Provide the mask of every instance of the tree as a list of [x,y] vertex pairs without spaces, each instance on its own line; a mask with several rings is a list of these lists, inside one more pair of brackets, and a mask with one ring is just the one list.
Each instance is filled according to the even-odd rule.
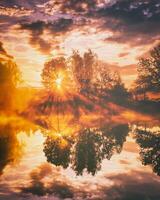
[[63,87],[66,87],[68,83],[69,75],[67,61],[64,57],[56,57],[58,58],[53,58],[53,59],[45,63],[44,66],[41,76],[42,78],[42,82],[45,87],[51,91],[56,91],[56,89],[60,89],[62,84],[63,84]]
[[106,125],[100,128],[99,130],[102,134],[103,137],[102,142],[103,140],[102,151],[102,157],[105,158],[110,159],[115,152],[120,153],[122,151],[123,145],[126,140],[127,134],[128,136],[129,129],[128,124],[118,124],[118,125],[111,127],[107,125],[106,127]]
[[93,77],[93,70],[94,66],[96,63],[96,55],[89,49],[87,52],[86,51],[82,57],[78,51],[73,51],[73,53],[70,58],[72,62],[72,66],[74,77],[75,80],[80,92],[84,93],[89,91],[89,89],[90,89]]
[[0,175],[2,174],[4,169],[7,165],[12,163],[18,160],[21,156],[22,147],[17,138],[17,131],[12,125],[8,123],[9,124],[0,124]]
[[160,133],[159,131],[155,132],[153,132],[145,130],[137,129],[136,134],[136,142],[139,144],[140,148],[140,157],[143,165],[150,165],[155,173],[158,175],[160,175]]
[[146,93],[149,92],[160,92],[160,44],[157,45],[157,46],[150,51],[150,56],[147,58],[142,58],[139,60],[138,69],[138,76],[134,84],[134,90],[136,94],[143,94],[145,100],[146,96]]
[[97,78],[94,85],[95,87],[94,89],[96,94],[98,94],[100,98],[108,99],[113,101],[117,103],[122,103],[126,102],[127,99],[128,101],[129,93],[122,82],[121,78],[118,72],[114,72],[112,71],[108,68],[104,66],[105,67],[101,66],[103,67],[100,66],[98,72]]
[[109,68],[108,68],[104,66],[100,64],[102,63],[98,63],[98,65],[96,67],[97,75],[95,79],[93,89],[95,94],[97,94],[100,98],[105,97],[103,98],[108,97],[107,91],[112,87],[113,81],[112,77],[112,73]]
[[55,138],[48,136],[44,144],[44,150],[43,150],[47,158],[47,161],[57,166],[64,166],[62,167],[67,168],[69,164],[70,160],[70,152],[71,144],[66,139],[62,138]]
[[101,138],[100,134],[90,128],[85,128],[78,133],[77,137],[74,151],[72,161],[72,167],[75,171],[77,175],[82,175],[85,168],[87,171],[87,172],[92,174],[93,175],[100,169],[101,157],[101,152],[100,148],[101,144]]
[[0,105],[1,109],[6,110],[7,108],[7,110],[11,109],[13,101],[16,88],[17,85],[20,80],[20,72],[17,65],[11,57],[6,56],[0,57],[0,91],[1,89],[0,96]]
[[47,161],[57,166],[61,166],[66,169],[70,165],[77,175],[82,175],[85,170],[90,174],[95,175],[97,171],[101,169],[101,164],[103,159],[108,159],[108,160],[112,157],[114,153],[120,153],[129,131],[128,124],[122,124],[111,126],[107,125],[98,127],[90,128],[89,127],[81,129],[75,134],[71,137],[67,136],[48,136],[44,144],[44,151],[46,158],[47,156]]
[[123,84],[120,76],[119,73],[115,72],[112,77],[112,85],[108,92],[111,99],[113,101],[117,103],[124,104],[122,103],[126,103],[127,100],[128,102],[129,93],[125,87],[124,82]]

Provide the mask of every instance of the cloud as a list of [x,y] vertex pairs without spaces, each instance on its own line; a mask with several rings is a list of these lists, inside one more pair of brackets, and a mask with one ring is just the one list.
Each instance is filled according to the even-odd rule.
[[31,0],[27,0],[29,1],[23,0],[12,0],[10,1],[6,0],[2,0],[4,1],[0,1],[0,6],[4,6],[10,8],[14,8],[16,7],[21,8],[19,7],[29,9],[36,7],[38,5],[40,5],[45,3],[49,0],[33,0],[35,1]]
[[[54,45],[54,49],[58,49],[59,43],[55,38],[61,34],[64,33],[66,34],[66,32],[70,31],[73,24],[73,20],[70,18],[58,18],[57,20],[51,21],[50,22],[38,21],[29,23],[25,23],[20,25],[20,29],[24,30],[28,30],[30,33],[30,39],[29,41],[31,45],[43,53],[48,54],[49,54],[51,50],[53,45]],[[49,40],[47,38],[44,34],[45,31],[50,32],[48,33],[54,35],[54,39],[52,42]]]
[[[39,57],[33,56],[35,61],[34,66],[39,65],[40,61],[39,56],[51,54],[53,55],[66,53],[68,56],[70,53],[72,48],[78,48],[79,50],[92,47],[99,57],[107,62],[111,65],[117,65],[118,67],[124,65],[135,64],[140,56],[146,52],[160,39],[160,28],[159,24],[160,18],[160,6],[158,0],[147,0],[143,1],[125,0],[126,1],[118,0],[72,0],[68,1],[64,0],[27,0],[15,0],[11,1],[5,0],[0,2],[0,36],[2,41],[9,47],[9,51],[18,58],[18,64],[28,65],[30,58],[28,59],[27,64],[19,60],[24,57],[33,52]],[[25,56],[23,51],[16,50],[17,41],[23,40],[27,51]],[[125,82],[128,83],[128,79],[135,79],[135,69],[132,75],[129,70],[120,70],[134,76],[130,77],[126,76]],[[128,47],[134,47],[131,49]],[[136,68],[130,68],[131,70]]]
[[[47,198],[52,197],[52,198],[57,197],[61,199],[69,198],[72,199],[98,199],[100,198],[110,200],[146,200],[148,199],[159,200],[160,196],[159,192],[159,188],[160,184],[156,175],[151,174],[151,173],[134,170],[124,173],[107,175],[103,174],[103,178],[99,181],[94,183],[94,188],[92,183],[88,180],[83,181],[78,183],[73,181],[69,180],[66,176],[62,175],[62,171],[58,168],[44,163],[37,168],[32,171],[30,175],[30,185],[21,188],[21,196],[28,195],[34,195]],[[109,182],[110,184],[106,184]]]
[[63,1],[63,3],[61,5],[61,9],[64,13],[65,12],[72,10],[76,12],[81,13],[85,12],[86,13],[90,12],[90,10],[94,9],[97,5],[97,1],[95,0],[89,1],[91,0],[72,0],[68,1]]
[[124,53],[120,53],[119,56],[120,57],[124,57],[129,55],[129,52],[122,52]]
[[[1,26],[11,26],[18,23],[21,25],[21,29],[25,29],[31,32],[30,44],[43,53],[48,54],[52,49],[51,41],[41,35],[46,31],[54,35],[61,34],[62,38],[64,33],[66,34],[77,27],[72,25],[79,25],[81,31],[82,27],[86,25],[86,21],[90,21],[89,29],[93,27],[97,29],[97,33],[108,31],[112,33],[111,36],[107,37],[103,42],[114,42],[124,44],[128,44],[131,46],[140,46],[153,43],[157,40],[160,40],[159,34],[160,30],[159,22],[160,20],[160,4],[158,0],[149,1],[151,0],[141,1],[127,0],[123,1],[119,0],[115,1],[95,0],[91,1],[87,0],[73,0],[67,1],[63,0],[59,1],[54,0],[26,1],[15,0],[10,2],[6,0],[0,3],[1,16],[6,23]],[[58,46],[57,42],[53,40],[54,46]]]
[[29,16],[33,11],[28,9],[20,8],[14,8],[16,7],[11,8],[0,6],[0,14],[6,16],[4,15],[9,16],[17,16],[18,17]]
[[106,197],[105,199],[112,200],[138,200],[145,200],[150,199],[157,200],[160,198],[159,189],[159,183],[158,179],[156,180],[153,175],[146,172],[142,172],[138,171],[134,170],[136,171],[132,171],[128,174],[122,173],[123,174],[112,175],[105,178],[107,178],[115,183],[115,184],[107,189],[106,188],[105,186],[101,191],[105,193]]
[[[52,0],[30,1],[32,0],[27,1],[23,0],[22,1],[16,0],[9,2],[6,0],[2,2],[1,1],[0,5],[2,9],[1,15],[21,17],[20,21],[26,20],[29,24],[23,24],[22,28],[30,29],[35,30],[33,26],[37,28],[43,27],[53,33],[67,32],[69,28],[73,25],[73,20],[81,21],[80,25],[82,26],[85,25],[85,21],[88,19],[92,20],[90,25],[95,26],[95,19],[98,27],[97,31],[108,31],[108,30],[112,32],[112,36],[106,38],[105,41],[121,43],[128,43],[132,46],[139,46],[149,44],[155,41],[160,39],[159,33],[160,31],[159,20],[160,22],[160,5],[159,0],[152,0],[154,1],[147,0],[145,1],[141,0],[137,1],[131,0],[127,0],[123,1],[119,0],[115,1],[95,0],[91,1],[87,0],[73,0],[67,1],[63,0],[59,1]],[[45,48],[49,49],[49,45],[41,39],[38,43],[43,43],[42,46],[48,46]],[[39,17],[44,19],[45,22],[36,21]],[[55,16],[59,16],[57,20],[54,20]]]
[[102,30],[103,30],[107,29],[112,31],[113,35],[112,36],[107,38],[106,41],[122,43],[130,43],[130,45],[135,46],[140,45],[144,45],[147,43],[151,43],[156,40],[160,39],[159,35],[160,29],[159,23],[160,17],[160,5],[158,0],[154,0],[152,1],[148,0],[144,1],[141,0],[137,1],[132,0],[120,1],[120,0],[111,6],[106,6],[98,10],[95,14],[96,17],[100,17],[104,20],[102,24],[101,25]]
[[45,29],[46,31],[46,29],[51,32],[57,33],[62,32],[70,30],[69,29],[73,24],[73,20],[70,18],[58,18],[58,19],[53,21],[47,22],[43,21],[39,21],[28,23],[21,24],[21,29],[25,29],[35,32],[33,31],[40,33],[38,34],[42,34]]
[[[51,194],[59,197],[63,199],[67,198],[71,198],[73,197],[73,193],[71,184],[67,181],[65,179],[60,173],[61,172],[57,169],[59,168],[53,168],[48,164],[43,164],[31,172],[30,176],[31,180],[31,183],[29,187],[22,188],[22,192],[25,193],[31,193],[34,195],[40,196],[51,195]],[[51,181],[47,182],[46,182],[45,178],[48,177],[52,178],[51,177],[52,175],[53,179]]]

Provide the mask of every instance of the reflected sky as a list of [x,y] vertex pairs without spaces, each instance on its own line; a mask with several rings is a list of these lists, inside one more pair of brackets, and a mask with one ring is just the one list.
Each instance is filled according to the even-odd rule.
[[69,131],[65,134],[61,134],[32,122],[19,117],[6,118],[0,125],[0,188],[0,199],[77,199],[134,199],[154,199],[158,200],[160,196],[159,191],[160,181],[158,176],[160,171],[159,165],[160,137],[160,128],[157,122],[150,122],[146,121],[132,123],[134,122],[118,123],[114,121],[108,123],[104,123],[94,126],[84,126],[80,125],[74,129],[66,123],[66,131],[68,126]]

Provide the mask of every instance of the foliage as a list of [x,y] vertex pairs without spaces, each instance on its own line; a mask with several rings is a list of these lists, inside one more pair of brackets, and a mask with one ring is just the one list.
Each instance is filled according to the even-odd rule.
[[95,174],[98,169],[100,169],[101,157],[101,153],[100,149],[101,143],[101,139],[100,135],[93,130],[87,128],[81,131],[80,130],[76,143],[75,148],[74,152],[75,151],[73,158],[73,167],[72,167],[75,171],[77,175],[82,175],[84,169],[86,169],[89,174],[90,172],[93,176]]
[[74,77],[80,91],[84,91],[84,92],[90,88],[92,82],[93,76],[93,69],[96,63],[96,55],[89,49],[87,52],[86,51],[82,57],[78,51],[73,51],[73,53],[70,58],[72,62],[72,66]]
[[96,80],[94,86],[94,93],[99,95],[100,98],[108,99],[113,101],[117,103],[123,103],[127,101],[129,97],[129,93],[122,82],[122,81],[118,72],[113,72],[109,69],[104,67],[105,68],[101,68],[101,70],[99,70],[97,79]]
[[[65,140],[61,138],[57,138],[55,139],[51,137],[47,137],[47,138],[44,144],[44,152],[47,157],[47,161],[53,163],[51,164],[55,164],[57,166],[64,166],[62,167],[67,168],[69,164],[70,160],[69,155],[70,157],[70,147],[69,143]],[[65,142],[65,146],[64,144]]]
[[2,174],[4,169],[7,165],[16,161],[21,157],[21,153],[22,147],[18,140],[16,135],[17,133],[15,129],[9,124],[3,125],[0,124],[0,175]]
[[44,66],[41,76],[42,78],[42,82],[47,89],[52,89],[55,83],[55,80],[58,78],[59,74],[59,73],[66,72],[67,70],[67,63],[65,58],[63,57],[57,57],[59,58],[54,58],[51,60],[45,63]]
[[145,97],[146,92],[160,92],[160,44],[157,45],[157,46],[150,51],[150,55],[148,58],[144,58],[140,59],[138,67],[138,76],[136,82],[135,80],[134,92],[138,94],[144,94],[144,99]]
[[16,63],[11,59],[1,59],[0,62],[0,91],[1,89],[0,98],[0,107],[2,107],[4,109],[8,109],[12,107],[12,102],[14,97],[15,91],[17,85],[20,81],[20,72]]
[[160,175],[160,132],[153,132],[145,130],[141,130],[137,129],[136,141],[139,145],[141,149],[140,150],[140,154],[141,160],[143,165],[150,165],[155,173],[158,175]]
[[[47,137],[47,138],[44,144],[44,151],[48,161],[57,166],[62,166],[66,168],[71,164],[72,169],[75,171],[76,175],[82,175],[84,171],[93,175],[101,168],[101,163],[104,158],[110,159],[114,153],[120,153],[122,149],[124,143],[128,134],[129,129],[127,124],[122,124],[111,127],[107,126],[91,128],[84,128],[79,131],[72,139],[72,141],[68,139],[62,137],[61,140],[51,137]],[[65,141],[65,146],[64,144]]]

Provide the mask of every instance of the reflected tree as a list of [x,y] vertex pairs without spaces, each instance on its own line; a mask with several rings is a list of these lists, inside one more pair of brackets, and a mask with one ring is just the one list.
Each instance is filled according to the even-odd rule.
[[122,125],[118,125],[111,127],[106,125],[106,126],[95,128],[87,128],[81,129],[78,133],[73,136],[72,140],[61,137],[55,138],[48,136],[44,144],[44,151],[48,161],[57,166],[62,166],[66,168],[71,164],[72,169],[75,171],[76,175],[82,175],[84,171],[90,174],[95,175],[96,172],[101,169],[101,163],[103,159],[110,159],[114,153],[120,153],[129,131],[128,125],[124,124],[120,124]]
[[18,135],[19,137],[21,133],[25,133],[28,137],[29,136],[38,130],[38,127],[31,123],[27,121],[22,118],[14,116],[8,118],[8,117],[3,115],[3,118],[0,119],[2,120],[0,123],[0,174],[2,174],[4,169],[6,166],[11,164],[16,163],[21,159],[23,152],[23,147],[24,143],[20,139],[19,141]]
[[136,134],[136,141],[139,145],[141,149],[140,150],[140,157],[143,165],[149,165],[152,167],[153,171],[154,172],[158,175],[160,175],[160,133],[159,131],[155,132],[145,130],[137,129]]
[[110,159],[115,152],[117,153],[121,153],[123,146],[123,145],[126,140],[127,134],[128,136],[129,129],[128,124],[119,124],[121,125],[112,126],[114,127],[105,126],[100,129],[102,133],[103,137],[103,141],[102,156],[105,158]]
[[70,141],[66,139],[61,137],[55,138],[51,137],[53,136],[48,136],[45,142],[44,143],[44,151],[46,158],[47,156],[47,161],[57,166],[64,166],[62,167],[67,168],[70,162],[71,144],[71,142]]
[[0,175],[2,174],[5,167],[9,164],[14,162],[20,158],[21,154],[21,146],[18,141],[16,135],[17,131],[16,133],[15,129],[9,124],[5,125],[0,125]]
[[72,160],[73,164],[72,167],[78,176],[83,174],[83,170],[86,169],[89,174],[90,172],[93,176],[96,172],[96,171],[100,169],[101,157],[101,152],[100,147],[102,143],[102,139],[99,133],[96,133],[96,131],[92,129],[88,128],[85,129],[80,131],[77,138],[74,150],[74,155]]

